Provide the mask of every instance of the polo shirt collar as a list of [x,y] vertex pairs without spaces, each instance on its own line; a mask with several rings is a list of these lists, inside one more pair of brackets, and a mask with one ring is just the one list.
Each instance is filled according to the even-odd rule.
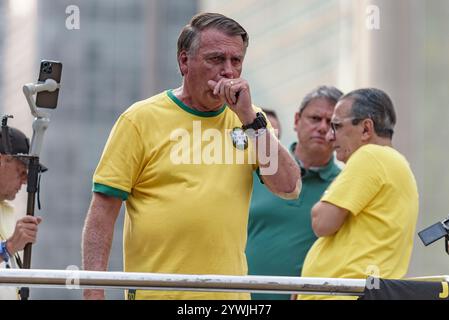
[[301,176],[303,177],[310,173],[317,174],[322,180],[327,181],[332,181],[337,174],[339,173],[339,169],[335,162],[334,155],[330,160],[325,166],[319,167],[311,167],[308,169],[304,168],[302,161],[295,156],[295,150],[297,145],[297,141],[290,146],[290,151],[296,161],[300,167],[301,171]]

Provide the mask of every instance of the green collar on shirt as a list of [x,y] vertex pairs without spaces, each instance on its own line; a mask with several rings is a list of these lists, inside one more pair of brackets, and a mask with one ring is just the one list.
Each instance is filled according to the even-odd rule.
[[219,115],[225,110],[227,105],[226,104],[222,106],[219,110],[215,111],[204,112],[193,109],[188,106],[180,100],[173,94],[173,90],[171,89],[172,90],[167,90],[167,94],[172,101],[182,109],[187,112],[194,115],[202,117],[213,117]]
[[297,141],[290,146],[290,151],[293,156],[300,167],[301,169],[301,174],[303,177],[310,173],[314,173],[318,174],[321,179],[325,181],[332,181],[335,177],[340,171],[339,167],[336,165],[335,160],[333,155],[331,159],[325,166],[321,167],[315,167],[307,169],[305,169],[301,161],[297,158],[295,154],[295,150],[297,145]]

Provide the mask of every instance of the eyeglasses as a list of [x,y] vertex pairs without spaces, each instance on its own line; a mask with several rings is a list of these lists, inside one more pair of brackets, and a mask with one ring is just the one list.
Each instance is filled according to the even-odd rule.
[[331,128],[331,132],[335,137],[336,131],[343,127],[343,123],[351,120],[353,125],[357,125],[362,119],[353,117],[349,117],[347,118],[342,119],[338,122],[331,121],[330,124]]

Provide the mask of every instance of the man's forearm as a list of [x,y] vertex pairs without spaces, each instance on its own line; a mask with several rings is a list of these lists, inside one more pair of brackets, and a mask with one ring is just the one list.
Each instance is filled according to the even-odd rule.
[[286,149],[280,143],[269,130],[266,134],[257,138],[257,153],[260,171],[263,180],[266,185],[272,192],[281,197],[287,199],[296,199],[300,193],[301,187],[300,169],[296,162]]
[[112,242],[115,222],[121,205],[121,201],[118,202],[114,200],[101,195],[94,195],[92,202],[87,215],[83,231],[82,246],[83,270],[94,270],[105,271],[107,268]]
[[[107,268],[112,242],[115,222],[121,207],[121,200],[103,195],[98,193],[94,193],[91,205],[86,218],[82,239],[82,264],[84,270],[90,270],[105,271]],[[84,292],[84,299],[104,299],[104,289],[86,289]]]
[[343,225],[349,213],[348,210],[337,206],[331,203],[324,201],[318,201],[312,208],[311,212],[312,228],[317,237],[321,237],[330,236],[336,233]]
[[89,211],[83,232],[82,247],[83,269],[86,270],[93,270],[104,271],[107,269],[109,257],[113,236],[113,228],[106,227],[101,219],[90,211]]

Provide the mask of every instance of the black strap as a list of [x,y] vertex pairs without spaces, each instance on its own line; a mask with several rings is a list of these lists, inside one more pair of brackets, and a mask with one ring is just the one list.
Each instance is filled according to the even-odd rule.
[[41,174],[38,174],[37,191],[37,200],[38,210],[41,210],[40,192],[40,188]]
[[14,256],[16,263],[17,267],[21,269],[22,269],[23,263],[22,265],[22,261],[19,254],[17,253],[15,253]]

